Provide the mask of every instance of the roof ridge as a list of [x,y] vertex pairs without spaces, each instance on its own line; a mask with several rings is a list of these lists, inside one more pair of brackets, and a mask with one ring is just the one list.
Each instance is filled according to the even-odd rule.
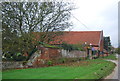
[[74,33],[86,33],[84,32],[88,33],[92,33],[101,32],[103,31],[65,31],[63,32]]
[[99,32],[97,31],[63,31],[66,32]]

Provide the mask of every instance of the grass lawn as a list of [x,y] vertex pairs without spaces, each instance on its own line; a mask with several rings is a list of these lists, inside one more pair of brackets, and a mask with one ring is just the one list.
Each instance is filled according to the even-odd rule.
[[23,69],[15,70],[11,70],[3,71],[3,79],[98,79],[102,78],[107,75],[110,74],[115,66],[115,64],[111,62],[99,59],[94,59],[96,60],[89,60],[77,62],[67,64],[63,65],[55,66],[40,68]]
[[108,59],[113,60],[117,60],[116,56],[114,55],[116,54],[110,54],[109,56],[105,56],[105,57],[101,59]]

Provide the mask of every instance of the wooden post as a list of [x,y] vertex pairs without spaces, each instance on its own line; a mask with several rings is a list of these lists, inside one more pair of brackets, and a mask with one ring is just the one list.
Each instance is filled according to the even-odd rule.
[[87,47],[86,51],[87,58],[91,57],[89,55],[90,52],[88,48]]
[[89,50],[89,59],[92,59],[92,50]]

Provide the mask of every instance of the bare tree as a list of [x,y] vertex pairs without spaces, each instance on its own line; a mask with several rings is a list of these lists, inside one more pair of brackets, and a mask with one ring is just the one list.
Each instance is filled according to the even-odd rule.
[[[7,28],[11,29],[9,31],[9,33],[13,33],[17,35],[16,36],[20,39],[16,40],[11,39],[15,42],[13,42],[14,45],[16,41],[20,44],[22,43],[24,45],[29,48],[31,48],[32,40],[33,36],[33,32],[44,32],[39,38],[41,39],[39,40],[43,42],[47,39],[45,38],[49,39],[46,41],[48,42],[54,37],[59,34],[51,34],[50,36],[49,32],[63,31],[64,30],[72,25],[70,21],[69,22],[70,16],[69,10],[70,11],[74,9],[71,3],[59,2],[2,2],[2,24],[6,26],[4,27],[8,27],[6,28],[2,27],[4,28],[1,30],[6,30]],[[6,35],[8,34],[5,34],[3,38],[3,40],[5,40],[7,36]],[[3,41],[3,45],[5,43],[7,43]],[[18,40],[19,40],[21,41],[18,42]],[[24,42],[21,42],[22,41]],[[27,43],[27,46],[26,45]]]
[[69,22],[70,14],[68,11],[70,11],[74,8],[70,6],[69,3],[59,2],[40,2],[42,3],[36,2],[3,2],[2,5],[3,22],[4,23],[8,25],[14,30],[18,29],[16,30],[21,34],[35,31],[38,32],[42,32],[55,31],[59,31],[63,30],[67,28],[69,28],[70,24]]

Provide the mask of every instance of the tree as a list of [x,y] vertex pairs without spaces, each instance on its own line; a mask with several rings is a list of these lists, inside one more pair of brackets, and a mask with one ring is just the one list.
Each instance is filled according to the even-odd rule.
[[111,49],[111,46],[110,37],[104,37],[104,49],[106,49],[109,53]]
[[68,11],[72,10],[73,8],[67,4],[63,2],[40,2],[42,3],[36,2],[18,2],[20,3],[16,2],[3,2],[2,4],[3,10],[2,8],[3,18],[3,23],[7,24],[12,28],[14,29],[12,30],[17,30],[19,35],[26,33],[35,31],[33,32],[42,32],[55,31],[59,31],[63,30],[67,28],[69,28],[70,24],[68,20],[69,20],[70,16],[70,13]]
[[[25,50],[30,52],[35,46],[38,43],[32,43],[34,36],[33,32],[45,32],[40,35],[39,40],[43,42],[46,41],[46,37],[47,38],[47,42],[51,41],[51,37],[52,38],[60,34],[55,34],[54,32],[58,31],[62,31],[71,26],[71,24],[69,20],[70,18],[70,11],[74,9],[71,5],[70,3],[60,2],[2,2],[2,23],[3,29],[2,29],[4,33],[3,34],[3,48],[4,48],[3,52],[6,51],[12,51],[14,48],[14,53],[17,52],[21,52]],[[51,32],[51,34],[48,33]],[[9,49],[11,48],[12,50]]]

